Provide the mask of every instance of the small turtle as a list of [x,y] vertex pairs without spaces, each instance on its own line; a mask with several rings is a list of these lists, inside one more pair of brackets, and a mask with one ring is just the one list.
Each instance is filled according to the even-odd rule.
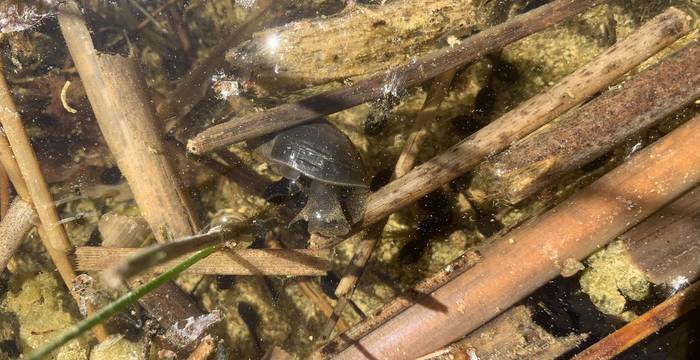
[[351,225],[359,221],[364,213],[365,200],[368,193],[365,170],[359,153],[347,136],[324,118],[283,130],[261,141],[257,146],[253,144],[255,151],[265,157],[274,172],[299,185],[307,197],[306,205],[290,223],[293,223],[302,219],[308,221],[309,232],[331,237],[346,235],[351,229]]

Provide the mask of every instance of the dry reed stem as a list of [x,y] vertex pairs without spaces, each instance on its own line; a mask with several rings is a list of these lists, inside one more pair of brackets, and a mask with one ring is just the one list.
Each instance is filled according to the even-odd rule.
[[9,208],[10,204],[10,183],[9,178],[3,167],[0,162],[0,219],[4,218]]
[[[184,273],[197,274],[284,276],[321,276],[325,275],[330,266],[330,250],[311,250],[263,249],[242,249],[240,250],[223,250],[216,252],[187,269]],[[124,261],[144,249],[134,248],[77,247],[75,253],[75,261],[77,269],[81,271],[99,271]],[[184,255],[147,269],[147,273],[164,273],[189,255]]]
[[353,85],[322,93],[296,102],[283,105],[226,122],[206,129],[188,142],[188,148],[191,152],[199,154],[219,149],[240,141],[277,131],[375,99],[385,94],[387,82],[397,90],[413,86],[475,59],[482,55],[543,29],[605,1],[601,0],[558,0],[513,18],[499,25],[487,29],[462,41],[459,45],[443,48],[395,69],[372,76]]
[[700,283],[694,283],[653,308],[632,321],[573,357],[576,360],[599,360],[612,359],[617,355],[655,333],[700,305]]
[[628,161],[546,213],[504,235],[483,251],[483,260],[433,292],[428,299],[444,307],[443,311],[415,304],[373,330],[337,356],[338,359],[360,358],[369,354],[376,357],[397,359],[423,354],[447,345],[482,325],[559,274],[563,263],[569,259],[581,260],[700,182],[700,142],[694,141],[700,137],[700,116],[697,116],[634,156]]
[[5,217],[0,222],[0,272],[4,269],[17,250],[28,233],[34,226],[38,218],[31,205],[25,201],[19,198],[15,198]]

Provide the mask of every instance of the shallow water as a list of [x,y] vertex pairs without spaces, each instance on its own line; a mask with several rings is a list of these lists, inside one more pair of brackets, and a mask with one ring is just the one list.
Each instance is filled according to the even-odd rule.
[[[410,67],[437,53],[453,51],[494,25],[546,5],[549,1],[503,0],[356,1],[312,0],[279,3],[259,0],[165,1],[79,1],[80,17],[87,22],[94,47],[100,53],[123,57],[138,65],[98,80],[79,59],[63,38],[67,27],[58,23],[58,1],[3,1],[0,5],[0,57],[5,77],[71,248],[107,245],[131,248],[166,242],[240,223],[253,224],[229,243],[229,251],[275,247],[300,248],[325,240],[309,236],[308,217],[300,222],[295,215],[309,203],[306,214],[362,225],[352,213],[361,202],[374,206],[361,183],[374,192],[393,179],[396,161],[411,139],[417,117],[427,120],[411,168],[430,160],[537,94],[547,90],[672,5],[690,14],[690,33],[610,85],[612,89],[672,53],[698,40],[696,0],[612,1],[452,68],[454,76],[414,79],[429,67]],[[332,337],[363,319],[422,280],[444,269],[465,252],[487,249],[492,240],[553,207],[698,114],[697,98],[623,138],[610,139],[602,152],[546,180],[546,185],[522,198],[511,194],[539,170],[540,162],[515,175],[492,163],[510,155],[529,163],[536,152],[493,154],[478,166],[433,186],[435,190],[392,212]],[[136,305],[110,319],[106,327],[113,337],[100,344],[90,332],[54,353],[56,358],[83,359],[165,357],[173,350],[183,359],[190,350],[176,347],[205,331],[216,338],[212,358],[261,358],[275,348],[304,359],[324,344],[323,331],[337,298],[334,292],[365,232],[327,240],[335,246],[326,276],[276,276],[184,273],[175,281],[205,314],[165,330]],[[466,356],[470,347],[480,359],[571,357],[677,291],[640,275],[616,243],[585,260],[561,265],[567,276],[553,279],[506,314],[495,332],[520,331],[525,340],[517,346],[504,340],[491,346],[512,349],[508,354],[477,345],[478,330],[451,356]],[[31,230],[3,271],[0,283],[0,354],[13,358],[31,352],[79,321],[85,300],[100,308],[127,290],[108,288],[99,271],[87,271],[77,304],[71,297],[36,230]],[[198,155],[187,152],[193,138],[214,125],[251,118],[257,113],[317,95],[306,107],[326,113],[338,139],[349,138],[351,146],[338,140],[329,146],[313,137],[279,141],[284,156],[252,151],[263,143],[272,144],[286,132],[263,130],[276,120],[301,114],[282,112],[258,122],[247,138]],[[689,358],[698,345],[693,313],[624,354],[622,358]],[[322,94],[362,83],[375,78],[371,89],[331,101]],[[3,217],[9,202],[21,193],[0,175],[0,197]],[[584,147],[599,135],[592,128],[566,145]],[[330,183],[322,197],[308,199],[313,183]],[[509,331],[508,323],[524,323]],[[316,136],[331,137],[325,129]],[[333,231],[347,228],[333,223]]]

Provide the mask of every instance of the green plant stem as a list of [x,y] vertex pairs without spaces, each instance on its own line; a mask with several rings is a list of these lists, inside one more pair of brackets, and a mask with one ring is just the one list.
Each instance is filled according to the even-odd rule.
[[99,324],[138,300],[146,294],[152,291],[168,281],[173,279],[179,274],[200,260],[208,256],[217,250],[218,246],[210,246],[195,253],[168,271],[152,279],[148,282],[115,300],[73,326],[65,332],[40,348],[34,351],[26,357],[30,360],[37,360],[41,359],[68,342],[76,338],[86,331]]

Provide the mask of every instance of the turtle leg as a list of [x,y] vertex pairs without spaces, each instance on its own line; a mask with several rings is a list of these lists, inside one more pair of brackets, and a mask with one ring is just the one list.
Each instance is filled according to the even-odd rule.
[[364,215],[366,199],[370,190],[362,188],[345,187],[339,192],[341,195],[341,201],[351,223],[354,224],[360,221]]
[[308,199],[305,206],[290,223],[293,223],[301,219],[308,221],[308,228],[310,233],[316,233],[328,237],[332,237],[345,235],[350,232],[350,225],[347,220],[343,211],[339,198],[338,189],[332,185],[313,180],[307,193]]

